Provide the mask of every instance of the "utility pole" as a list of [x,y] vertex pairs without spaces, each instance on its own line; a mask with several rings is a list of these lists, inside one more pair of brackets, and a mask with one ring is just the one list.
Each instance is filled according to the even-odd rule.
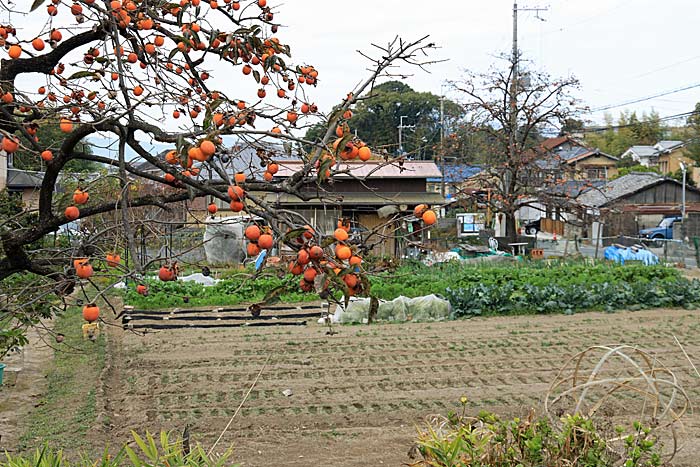
[[445,134],[444,123],[444,95],[441,95],[440,102],[440,146],[441,168],[442,175],[441,182],[441,195],[444,200],[446,194],[445,169],[445,157],[444,138]]
[[402,131],[405,127],[407,129],[411,129],[415,128],[415,125],[405,125],[403,124],[403,120],[404,118],[408,118],[408,116],[400,116],[400,125],[397,127],[399,132],[399,155],[403,155],[403,153],[404,153],[402,144],[403,142],[402,135]]
[[512,42],[511,73],[511,81],[509,101],[510,111],[510,122],[511,128],[509,142],[509,151],[511,161],[515,160],[515,145],[517,138],[517,85],[519,73],[518,66],[519,59],[518,42],[518,9],[517,2],[513,3],[513,38]]
[[[510,128],[509,143],[509,159],[511,163],[516,160],[516,146],[518,143],[518,113],[517,102],[519,79],[519,57],[520,55],[518,45],[518,11],[536,11],[538,19],[545,21],[539,15],[539,11],[547,11],[547,8],[518,8],[517,1],[514,1],[513,8],[513,40],[512,38],[511,77],[509,103],[510,110],[509,117]],[[512,182],[512,175],[511,168],[506,168],[503,179],[503,192],[506,196],[510,195],[510,186]]]
[[681,161],[680,163],[680,167],[682,171],[683,178],[682,179],[682,207],[681,211],[682,215],[682,220],[685,221],[686,213],[686,176],[687,168],[685,163]]
[[518,11],[535,11],[539,20],[543,21],[545,20],[539,16],[539,12],[548,11],[548,8],[518,8],[517,1],[513,5],[513,28],[512,51],[512,73],[509,99],[511,132],[510,137],[510,150],[511,160],[515,155],[515,145],[517,144],[518,132],[518,124],[517,98],[519,79],[519,59],[518,36]]

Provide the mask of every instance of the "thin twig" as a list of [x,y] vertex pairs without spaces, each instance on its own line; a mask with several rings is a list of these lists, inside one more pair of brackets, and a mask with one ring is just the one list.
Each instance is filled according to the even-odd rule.
[[679,341],[675,335],[673,337],[683,353],[695,372],[698,377],[700,377],[700,373],[696,367],[693,363],[689,356],[684,349],[684,348]]
[[238,407],[234,413],[226,426],[221,433],[216,441],[212,446],[206,456],[210,456],[217,445],[230,427],[233,421],[239,412],[257,383],[262,374],[266,367],[272,355],[273,354],[269,354],[263,365],[260,370]]

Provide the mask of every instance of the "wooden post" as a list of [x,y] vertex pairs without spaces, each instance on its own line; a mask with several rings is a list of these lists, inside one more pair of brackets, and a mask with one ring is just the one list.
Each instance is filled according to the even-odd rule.
[[376,319],[378,311],[378,300],[375,296],[371,296],[373,297],[370,297],[370,307],[368,315],[368,325],[371,325],[374,320]]
[[486,224],[490,229],[491,221],[491,188],[487,188],[487,209],[486,220]]

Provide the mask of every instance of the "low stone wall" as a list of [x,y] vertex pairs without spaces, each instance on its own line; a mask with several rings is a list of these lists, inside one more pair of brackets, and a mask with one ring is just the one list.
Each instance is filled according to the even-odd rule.
[[687,213],[686,218],[683,223],[674,223],[673,234],[674,239],[683,239],[687,237],[691,239],[694,237],[700,237],[700,213]]

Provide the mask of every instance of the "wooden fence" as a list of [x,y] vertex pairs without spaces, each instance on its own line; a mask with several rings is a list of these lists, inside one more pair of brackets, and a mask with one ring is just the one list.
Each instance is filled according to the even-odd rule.
[[547,218],[542,218],[540,227],[541,231],[559,235],[561,236],[564,235],[565,222],[558,220],[554,220]]

